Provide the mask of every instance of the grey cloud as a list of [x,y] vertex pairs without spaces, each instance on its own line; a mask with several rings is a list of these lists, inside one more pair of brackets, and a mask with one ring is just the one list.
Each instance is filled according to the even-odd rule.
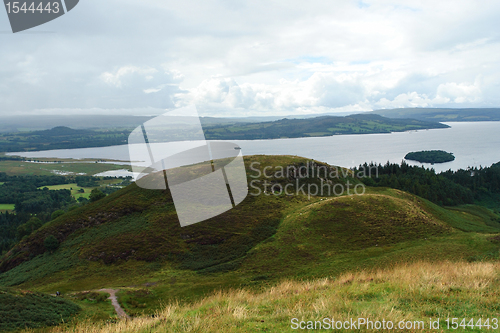
[[[376,107],[381,100],[403,102],[414,97],[421,102],[438,101],[438,88],[450,101],[443,105],[491,106],[500,103],[497,92],[500,79],[498,18],[500,3],[489,2],[479,5],[473,0],[458,0],[454,3],[425,0],[412,4],[412,9],[396,5],[399,1],[381,0],[365,1],[370,6],[359,8],[355,2],[293,1],[266,1],[238,2],[223,0],[187,1],[84,0],[67,15],[25,33],[0,35],[0,113],[40,110],[84,112],[93,108],[101,110],[157,110],[194,102],[208,114],[224,110],[225,114],[244,115],[251,113],[274,112],[292,113],[317,108],[326,111],[342,108]],[[0,9],[0,31],[9,31],[7,16]],[[481,97],[474,100],[472,92],[464,87],[477,82]],[[453,96],[455,92],[465,96]]]

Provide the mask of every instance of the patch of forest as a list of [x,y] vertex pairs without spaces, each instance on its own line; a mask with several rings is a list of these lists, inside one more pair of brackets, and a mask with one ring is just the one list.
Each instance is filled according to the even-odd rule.
[[423,163],[432,163],[430,164],[438,163],[442,163],[449,162],[455,160],[455,156],[451,153],[446,152],[441,150],[432,150],[428,151],[411,152],[405,155],[405,159],[410,160],[417,161]]
[[124,129],[82,130],[73,129],[61,126],[49,130],[26,132],[21,132],[0,134],[0,152],[10,152],[33,151],[60,149],[73,149],[78,148],[101,147],[126,144],[131,130]]
[[[0,213],[0,253],[8,250],[24,237],[29,235],[47,222],[56,218],[68,211],[97,200],[119,189],[115,187],[100,187],[100,178],[89,176],[33,176],[29,175],[21,176],[11,176],[0,172],[0,204],[14,204],[15,212]],[[75,183],[80,187],[95,187],[88,200],[82,197],[75,200],[69,189],[49,190],[47,186],[59,185]]]
[[353,170],[357,173],[366,173],[366,177],[360,178],[366,185],[373,186],[388,187],[406,191],[424,198],[439,205],[451,206],[467,204],[488,202],[489,208],[500,209],[500,169],[500,162],[488,167],[462,169],[455,171],[450,170],[436,174],[435,170],[421,166],[412,166],[403,161],[401,164],[389,163],[384,165],[372,163],[361,165]]

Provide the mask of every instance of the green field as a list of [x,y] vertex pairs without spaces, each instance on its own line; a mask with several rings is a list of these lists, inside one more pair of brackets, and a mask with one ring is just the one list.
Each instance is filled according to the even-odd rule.
[[13,211],[15,209],[15,205],[13,204],[0,204],[0,211]]
[[[88,199],[93,188],[91,187],[78,187],[76,183],[71,183],[73,184],[54,185],[50,186],[43,186],[38,189],[42,189],[46,187],[50,190],[70,190],[72,195],[75,199],[77,199],[81,197]],[[84,189],[84,193],[79,192],[80,189]]]
[[[70,183],[72,184],[67,184],[47,186],[40,187],[39,189],[44,189],[42,188],[46,187],[50,190],[61,190],[65,189],[71,191],[71,195],[76,199],[83,197],[87,199],[89,199],[90,194],[92,190],[93,189],[97,187],[80,187],[75,183]],[[122,181],[121,179],[106,179],[108,180],[103,180],[99,181],[99,184],[104,186],[113,184],[118,183]],[[81,189],[85,190],[82,194],[79,190]]]
[[129,169],[131,166],[88,162],[71,162],[68,160],[69,163],[53,163],[49,164],[45,163],[34,163],[28,162],[3,160],[5,161],[0,161],[0,172],[4,172],[10,175],[44,175],[65,174],[72,175],[81,174],[90,176],[99,173],[112,170]]

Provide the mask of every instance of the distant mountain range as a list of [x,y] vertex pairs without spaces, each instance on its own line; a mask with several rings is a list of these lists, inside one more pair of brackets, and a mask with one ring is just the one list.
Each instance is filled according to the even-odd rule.
[[[75,129],[134,128],[153,118],[155,116],[127,116],[105,115],[51,115],[47,116],[0,116],[0,132],[6,133],[11,132],[45,130],[60,126],[69,127]],[[402,108],[398,109],[389,109],[361,112],[357,114],[375,114],[390,118],[401,119],[409,118],[429,122],[470,121],[500,121],[500,108],[479,108],[457,109],[433,108]],[[225,125],[241,123],[252,123],[271,122],[284,119],[308,119],[329,116],[338,117],[351,116],[355,113],[342,112],[344,113],[311,114],[303,115],[273,116],[229,117],[200,117],[201,125],[206,126]],[[184,117],[173,117],[174,122],[185,123]]]
[[446,128],[450,126],[436,122],[433,122],[410,119],[392,119],[374,114],[358,114],[344,117],[329,116],[325,116],[303,119],[283,119],[269,122],[252,123],[220,124],[209,126],[204,126],[205,135],[207,139],[218,140],[232,140],[239,139],[244,140],[267,139],[309,137],[316,137],[349,134],[364,134],[381,133],[400,132],[412,130]]
[[[263,122],[223,122],[203,123],[203,128],[206,139],[211,140],[243,140],[314,137],[348,134],[361,134],[397,132],[426,129],[445,128],[450,127],[440,123],[409,119],[392,119],[374,114],[361,114],[343,117],[326,116],[304,119],[285,119]],[[132,128],[104,128],[92,130],[86,129],[74,129],[64,126],[58,126],[51,129],[38,131],[6,133],[0,134],[0,152],[10,152],[101,147],[126,144]],[[199,129],[185,124],[186,117],[175,117],[174,121],[179,122],[170,124],[168,129],[176,139],[196,133]]]
[[377,110],[369,113],[372,114],[377,114],[385,117],[394,118],[410,118],[424,121],[439,122],[459,122],[474,121],[500,121],[500,108],[466,108],[462,109],[442,108],[401,108],[395,109]]

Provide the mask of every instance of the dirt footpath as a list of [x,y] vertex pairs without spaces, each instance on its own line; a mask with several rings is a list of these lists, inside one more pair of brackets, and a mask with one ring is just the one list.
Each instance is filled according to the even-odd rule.
[[97,291],[108,293],[111,296],[107,299],[110,299],[113,306],[117,314],[118,318],[123,319],[130,319],[130,317],[121,307],[117,300],[116,293],[120,290],[118,289],[101,289]]

